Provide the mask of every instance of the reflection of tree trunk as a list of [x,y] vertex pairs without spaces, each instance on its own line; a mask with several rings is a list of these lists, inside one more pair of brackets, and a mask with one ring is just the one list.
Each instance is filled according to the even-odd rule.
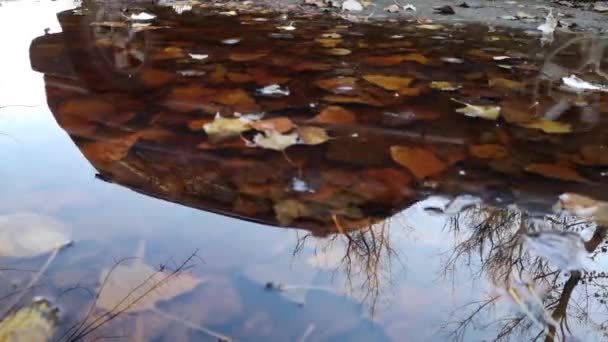
[[608,228],[603,226],[598,226],[595,230],[593,235],[591,239],[589,241],[585,242],[585,246],[586,250],[590,253],[594,252],[597,247],[602,243],[608,231]]
[[[570,277],[565,284],[559,301],[553,312],[552,317],[556,323],[566,318],[567,309],[569,301],[573,292],[575,288],[578,284],[581,279],[582,275],[581,271],[573,271]],[[547,342],[554,341],[555,337],[556,330],[557,326],[549,324],[549,332],[545,340]]]

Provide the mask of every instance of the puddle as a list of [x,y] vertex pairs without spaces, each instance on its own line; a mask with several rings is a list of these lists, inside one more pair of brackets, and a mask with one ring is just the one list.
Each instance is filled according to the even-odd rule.
[[[542,46],[539,36],[478,26],[447,26],[411,23],[363,24],[322,17],[279,16],[268,12],[239,14],[201,6],[151,7],[123,10],[109,6],[57,10],[58,29],[15,40],[29,47],[29,59],[14,60],[15,65],[29,64],[44,80],[27,90],[46,100],[49,109],[8,106],[22,104],[3,98],[1,111],[7,160],[3,171],[0,228],[5,246],[0,246],[0,300],[3,304],[0,338],[21,307],[59,340],[74,341],[112,337],[128,340],[379,340],[453,340],[598,339],[605,335],[606,300],[604,262],[608,191],[608,104],[604,54],[608,38],[556,34],[554,44]],[[32,76],[29,72],[9,72],[14,83]],[[59,308],[49,319],[48,303]],[[22,4],[6,5],[17,12]],[[34,296],[45,300],[31,304]]]

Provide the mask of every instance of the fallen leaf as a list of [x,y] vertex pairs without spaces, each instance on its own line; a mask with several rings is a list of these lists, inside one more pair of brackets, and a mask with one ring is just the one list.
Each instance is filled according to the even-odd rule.
[[580,147],[580,153],[582,157],[582,161],[588,165],[601,166],[608,166],[608,146],[604,145],[584,145]]
[[327,142],[330,138],[325,129],[319,127],[309,126],[303,126],[297,128],[296,132],[298,136],[301,143],[307,145],[318,145]]
[[161,70],[147,68],[143,68],[145,69],[139,74],[139,78],[144,85],[150,87],[158,87],[163,86],[175,79],[175,74]]
[[552,164],[534,163],[526,166],[525,171],[541,175],[548,178],[558,179],[567,181],[584,182],[588,182],[588,180],[578,174],[576,170],[570,168],[565,166]]
[[563,77],[562,80],[566,88],[574,92],[596,91],[601,92],[608,92],[608,86],[599,84],[593,84],[587,81],[581,79],[575,75],[571,75],[568,77]]
[[249,121],[241,118],[225,118],[217,115],[212,123],[203,124],[203,128],[206,134],[212,136],[214,135],[225,136],[237,135],[243,132],[247,131],[251,129]]
[[444,91],[455,91],[462,88],[462,86],[453,84],[453,83],[448,82],[444,81],[432,81],[429,88]]
[[263,133],[259,133],[254,136],[253,141],[257,146],[265,149],[269,149],[273,150],[282,151],[291,146],[297,144],[298,140],[298,133],[282,134],[276,131],[266,131]]
[[325,38],[317,38],[316,41],[317,42],[322,46],[326,48],[334,48],[343,41],[341,40],[343,39]]
[[447,169],[447,164],[436,157],[434,153],[428,150],[422,148],[402,146],[392,146],[390,149],[391,156],[394,161],[412,172],[416,179],[420,180],[429,177],[435,176],[443,172]]
[[410,85],[413,80],[412,78],[404,77],[391,76],[377,75],[364,75],[362,78],[369,82],[385,89],[394,91],[402,88],[406,88]]
[[59,319],[57,308],[52,307],[49,301],[43,299],[41,300],[36,300],[32,303],[8,314],[0,320],[0,341],[14,341],[43,342],[52,341],[56,330]]
[[430,63],[430,60],[425,56],[419,53],[411,53],[413,54],[408,54],[403,56],[403,61],[407,61],[416,62],[420,64],[426,65]]
[[508,155],[508,151],[502,146],[494,144],[485,144],[481,145],[473,145],[469,147],[470,154],[477,158],[484,159],[500,159],[505,157]]
[[511,80],[504,78],[498,77],[494,77],[496,78],[490,78],[488,81],[488,85],[491,87],[506,89],[510,90],[521,91],[525,90],[525,84],[524,84],[520,82]]
[[336,77],[338,78],[324,79],[320,80],[315,83],[318,87],[327,91],[337,94],[341,94],[350,92],[354,90],[357,82],[357,79],[353,77]]
[[540,130],[548,134],[564,134],[572,132],[572,128],[570,124],[556,121],[553,121],[541,119],[532,122],[526,123],[520,123],[519,125],[526,128]]
[[16,214],[0,215],[0,256],[6,257],[23,258],[35,257],[52,251],[70,241],[65,224],[49,216],[31,213],[18,213]]
[[383,106],[383,103],[366,94],[362,94],[358,96],[334,95],[329,95],[324,97],[323,100],[327,102],[333,103],[354,104],[352,103],[360,104],[364,104],[372,106]]
[[275,131],[282,134],[292,130],[295,126],[292,121],[288,118],[284,117],[277,117],[277,118],[255,121],[250,123],[250,127],[256,130],[261,131]]
[[500,107],[496,106],[482,106],[472,105],[452,98],[452,101],[465,105],[466,106],[462,108],[456,109],[456,112],[464,114],[470,117],[477,117],[490,120],[495,120],[499,117],[500,113]]
[[84,143],[80,147],[81,152],[91,161],[95,163],[112,163],[124,159],[127,155],[132,147],[140,137],[140,133],[127,133],[126,135]]
[[268,55],[268,52],[234,52],[229,54],[229,59],[236,62],[243,62],[256,60],[265,56]]
[[328,106],[321,111],[318,115],[314,117],[311,121],[319,123],[332,124],[351,124],[356,121],[356,117],[354,113],[342,107],[338,106]]
[[168,272],[161,272],[144,263],[139,258],[129,263],[122,263],[110,269],[106,269],[101,275],[100,280],[102,287],[95,302],[97,307],[112,312],[134,313],[149,310],[154,310],[157,303],[163,301],[167,301],[192,290],[200,284],[201,280],[188,273],[180,273],[172,275]]
[[338,56],[342,56],[349,55],[351,54],[351,50],[344,48],[333,48],[326,50],[326,53],[331,55]]

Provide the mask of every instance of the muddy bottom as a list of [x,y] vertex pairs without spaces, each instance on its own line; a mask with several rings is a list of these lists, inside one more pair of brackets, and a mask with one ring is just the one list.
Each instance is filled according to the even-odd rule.
[[[90,341],[107,338],[138,341],[250,340],[254,341],[515,340],[600,340],[605,334],[607,285],[604,273],[608,211],[608,80],[604,54],[608,39],[589,35],[536,36],[525,32],[472,25],[453,26],[409,23],[359,24],[326,17],[287,16],[268,12],[237,13],[207,6],[78,7],[62,2],[37,9],[18,1],[0,6],[0,30],[20,33],[2,37],[3,46],[14,46],[0,70],[9,76],[0,86],[0,128],[5,155],[0,182],[0,340],[11,334],[35,341]],[[27,23],[14,19],[25,14],[41,19]]]

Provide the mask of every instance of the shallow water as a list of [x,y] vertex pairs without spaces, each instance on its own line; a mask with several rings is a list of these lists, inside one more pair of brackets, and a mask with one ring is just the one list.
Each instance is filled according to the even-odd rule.
[[[327,17],[309,18],[254,11],[231,15],[230,8],[196,8],[179,14],[169,6],[124,9],[114,6],[77,8],[68,2],[45,2],[39,6],[11,1],[0,6],[0,36],[4,47],[0,91],[0,129],[5,161],[2,166],[0,276],[2,316],[41,295],[59,308],[55,340],[90,340],[113,337],[128,340],[178,341],[215,340],[220,336],[236,340],[344,340],[379,341],[571,339],[594,340],[606,338],[605,227],[551,211],[560,193],[571,192],[607,201],[608,99],[603,91],[576,92],[564,88],[562,78],[573,74],[595,85],[608,84],[603,77],[605,38],[559,34],[553,43],[542,47],[539,35],[477,26],[354,23]],[[142,11],[157,15],[152,21],[134,22],[125,18]],[[74,242],[58,250],[52,248],[64,238]]]

